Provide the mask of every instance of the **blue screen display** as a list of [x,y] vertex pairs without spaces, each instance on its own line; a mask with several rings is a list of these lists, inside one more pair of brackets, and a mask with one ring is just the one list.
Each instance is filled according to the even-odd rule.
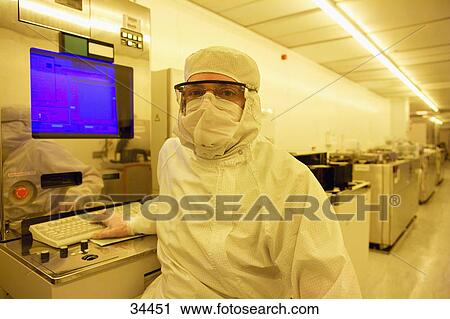
[[30,53],[31,109],[32,131],[33,135],[45,137],[60,136],[106,136],[117,137],[119,133],[119,127],[116,101],[115,66],[110,63],[64,53],[56,53],[32,48]]

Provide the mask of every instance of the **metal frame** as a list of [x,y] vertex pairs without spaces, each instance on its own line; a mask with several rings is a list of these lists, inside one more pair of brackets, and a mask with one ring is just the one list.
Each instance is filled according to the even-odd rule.
[[[83,12],[78,13],[72,9],[52,2],[37,0],[31,0],[32,6],[26,9],[26,21],[21,21],[24,12],[19,0],[0,1],[0,11],[2,15],[0,22],[0,41],[5,59],[0,62],[1,71],[10,75],[0,83],[5,94],[0,95],[0,107],[17,105],[29,107],[30,103],[29,82],[29,51],[32,47],[55,52],[59,52],[60,46],[60,31],[95,42],[105,43],[114,48],[114,64],[123,65],[133,68],[133,76],[134,88],[132,93],[134,97],[134,109],[139,118],[150,121],[151,72],[150,67],[150,10],[133,2],[123,1],[93,0],[85,1],[87,6],[83,6]],[[95,144],[95,139],[85,142],[79,138],[67,142],[55,139],[55,143],[62,145],[67,149],[77,158],[101,171],[104,167],[100,166],[98,161],[89,156],[98,148]],[[122,44],[120,30],[123,25],[123,16],[132,17],[138,22],[136,32],[142,33],[144,45],[143,49],[136,49]],[[59,8],[63,14],[73,11],[76,16],[81,15],[99,23],[92,23],[89,31],[80,33],[78,29],[73,25],[76,21],[67,21],[57,15],[35,9],[44,5]],[[2,197],[0,211],[0,242],[12,239],[5,223],[4,205],[6,200]],[[2,174],[0,182],[0,190],[6,187]],[[0,163],[1,173],[5,167],[4,163]],[[156,174],[156,170],[152,170],[152,174]]]

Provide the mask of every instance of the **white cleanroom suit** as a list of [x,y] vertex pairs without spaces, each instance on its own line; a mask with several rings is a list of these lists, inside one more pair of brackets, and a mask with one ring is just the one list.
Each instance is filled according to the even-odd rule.
[[[225,75],[247,85],[245,93],[245,105],[239,120],[234,111],[227,115],[221,109],[212,93],[208,92],[194,104],[194,108],[206,105],[204,113],[197,116],[198,126],[179,113],[177,136],[166,141],[159,154],[158,179],[161,195],[168,195],[180,201],[186,195],[240,195],[239,210],[225,214],[248,214],[262,195],[274,205],[283,220],[264,220],[265,211],[261,209],[259,216],[249,220],[219,220],[217,213],[207,220],[183,220],[183,216],[197,211],[179,209],[174,219],[156,222],[156,231],[158,238],[158,257],[161,263],[162,274],[148,287],[143,297],[148,298],[341,298],[360,297],[360,290],[354,270],[344,245],[339,223],[326,218],[321,208],[315,213],[319,220],[311,220],[300,214],[288,219],[286,200],[292,195],[313,195],[321,204],[327,201],[327,196],[309,169],[285,151],[278,149],[260,134],[260,105],[257,90],[259,86],[259,74],[255,61],[239,51],[221,47],[213,47],[196,52],[186,60],[185,77],[188,81],[192,75],[207,72]],[[141,216],[129,222],[134,233],[151,233],[155,231],[155,223]],[[224,126],[229,127],[232,133],[228,140],[224,141]],[[158,210],[164,206],[156,201],[147,207]],[[228,117],[214,119],[212,112],[216,107],[218,116]],[[215,208],[219,199],[214,197],[209,202]],[[267,202],[262,201],[256,204],[262,206]],[[202,132],[212,135],[201,137]]]

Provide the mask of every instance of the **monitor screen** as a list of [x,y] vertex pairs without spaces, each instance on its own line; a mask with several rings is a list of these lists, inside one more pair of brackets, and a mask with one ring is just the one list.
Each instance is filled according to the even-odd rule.
[[66,53],[58,53],[32,48],[30,52],[30,80],[32,133],[34,138],[67,138],[74,137],[133,138],[133,118],[132,69],[102,61]]

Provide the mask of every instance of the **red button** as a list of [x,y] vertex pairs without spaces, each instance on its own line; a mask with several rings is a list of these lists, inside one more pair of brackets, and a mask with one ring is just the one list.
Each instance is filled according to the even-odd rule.
[[25,187],[21,186],[22,187],[17,187],[15,190],[15,197],[18,199],[22,199],[26,198],[29,194],[29,190]]

